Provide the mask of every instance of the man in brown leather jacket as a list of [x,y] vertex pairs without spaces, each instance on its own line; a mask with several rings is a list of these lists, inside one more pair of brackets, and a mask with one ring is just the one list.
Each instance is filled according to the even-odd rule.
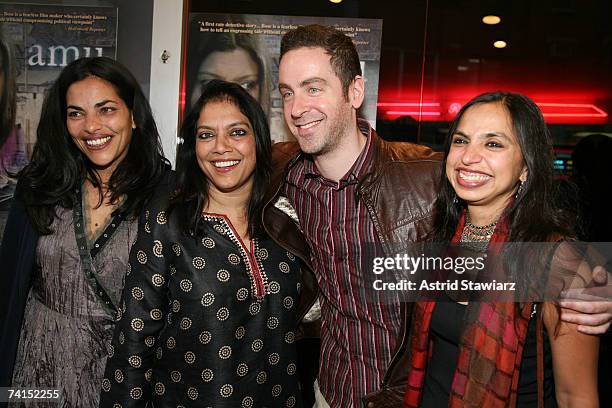
[[[269,203],[275,202],[278,195],[286,195],[295,208],[312,251],[315,273],[322,290],[320,296],[323,321],[321,367],[318,380],[322,396],[330,406],[359,406],[362,398],[382,387],[385,391],[383,398],[401,402],[406,375],[398,364],[405,348],[399,338],[405,339],[406,318],[410,313],[408,304],[400,311],[399,303],[390,305],[396,321],[383,324],[394,328],[380,330],[369,323],[380,313],[376,304],[365,312],[352,314],[347,302],[359,302],[354,309],[364,306],[368,301],[334,291],[333,287],[352,283],[334,280],[333,273],[358,275],[372,271],[343,271],[343,265],[360,262],[333,258],[332,264],[326,264],[321,258],[331,259],[327,249],[313,243],[323,241],[316,231],[325,229],[328,219],[318,226],[314,220],[325,218],[334,210],[326,205],[319,206],[307,193],[314,183],[343,183],[343,177],[355,170],[355,162],[360,164],[363,172],[355,175],[356,183],[347,182],[342,188],[329,187],[330,200],[347,200],[351,202],[347,214],[333,214],[347,220],[354,219],[361,210],[366,217],[358,225],[369,224],[371,235],[382,256],[394,256],[397,244],[424,240],[430,229],[433,204],[440,165],[440,155],[425,147],[406,143],[388,143],[379,138],[366,122],[357,120],[356,112],[363,100],[363,81],[356,52],[350,39],[337,31],[320,26],[307,26],[285,36],[281,48],[280,80],[279,88],[283,96],[286,122],[300,143],[275,144],[274,155],[273,195]],[[339,58],[354,64],[358,72],[343,83],[326,49],[316,44],[327,39],[346,42]],[[337,247],[344,241],[364,241],[364,235],[341,231],[329,238]],[[343,335],[325,326],[356,325],[359,335],[345,334],[351,331],[342,329]],[[377,359],[368,360],[367,350],[384,348],[385,343],[389,348]],[[334,351],[333,346],[346,341],[347,355]],[[302,183],[294,180],[313,170],[318,174]],[[343,367],[343,362],[352,359],[362,368]],[[291,240],[279,231],[279,240]],[[349,196],[338,198],[348,190]],[[304,286],[303,290],[316,289]]]
[[[432,206],[435,194],[439,168],[439,155],[420,146],[401,143],[389,143],[382,140],[372,131],[375,153],[375,165],[378,169],[369,180],[359,187],[360,195],[377,227],[377,231],[385,256],[393,257],[400,242],[405,243],[423,241],[430,228],[432,217]],[[407,366],[401,364],[407,345],[407,319],[411,312],[411,303],[403,303],[401,307],[401,340],[393,353],[393,357],[380,384],[381,391],[367,396],[367,407],[397,407],[401,404],[406,383]],[[273,149],[274,157],[273,189],[277,195],[283,194],[282,189],[288,169],[300,159],[301,153],[298,143],[277,143]],[[302,291],[318,291],[317,287],[308,287],[304,285]],[[279,240],[291,239],[279,231]],[[301,222],[308,222],[303,216]],[[405,174],[411,174],[408,179]]]
[[[283,98],[285,120],[299,143],[278,143],[273,149],[274,171],[268,205],[272,205],[279,196],[286,196],[296,211],[304,234],[310,246],[313,268],[320,291],[322,322],[322,349],[315,407],[358,407],[364,402],[367,408],[401,406],[406,380],[407,321],[411,314],[411,304],[392,303],[384,305],[369,301],[360,290],[367,280],[363,276],[372,272],[361,268],[359,248],[366,242],[381,256],[391,257],[410,244],[425,240],[431,228],[433,204],[440,175],[441,155],[426,147],[407,143],[388,143],[379,138],[366,122],[357,119],[357,111],[363,102],[364,85],[357,53],[350,39],[334,29],[312,24],[288,32],[282,39],[279,72],[279,89]],[[268,231],[290,247],[292,239],[284,230]],[[317,289],[314,280],[302,287],[308,300]]]

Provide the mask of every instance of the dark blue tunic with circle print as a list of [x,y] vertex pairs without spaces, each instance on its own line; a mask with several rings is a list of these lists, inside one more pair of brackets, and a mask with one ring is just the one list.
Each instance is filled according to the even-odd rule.
[[101,407],[145,407],[149,401],[156,407],[293,407],[299,405],[294,337],[297,315],[296,309],[299,291],[299,260],[267,237],[253,238],[250,248],[246,248],[225,215],[205,214],[197,239],[179,232],[173,217],[169,220],[165,212],[151,209],[141,221],[138,238],[130,253],[130,263],[117,324],[102,385]]

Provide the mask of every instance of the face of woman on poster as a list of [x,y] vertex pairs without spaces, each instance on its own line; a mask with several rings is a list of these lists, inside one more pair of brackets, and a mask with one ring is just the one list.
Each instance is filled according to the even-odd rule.
[[112,84],[98,77],[91,76],[85,79],[73,83],[68,89],[66,96],[66,123],[68,131],[77,147],[89,160],[98,171],[106,172],[110,175],[121,161],[126,157],[131,140],[133,131],[136,127],[131,112]]
[[483,103],[472,106],[465,111],[452,137],[450,148],[446,162],[446,176],[459,198],[465,201],[468,206],[486,206],[501,211],[506,207],[516,192],[519,184],[527,179],[527,168],[524,162],[522,152],[508,110],[500,103]]
[[256,146],[253,128],[249,120],[234,103],[227,101],[209,101],[201,110],[197,125],[195,149],[198,165],[209,181],[209,188],[221,193],[234,193],[240,191],[250,195],[253,183],[253,177],[256,165]]
[[218,79],[239,84],[252,96],[257,100],[261,102],[260,97],[260,78],[262,74],[259,69],[257,62],[253,60],[251,54],[243,48],[236,48],[236,49],[225,51],[215,51],[206,56],[199,66],[197,74],[197,80],[192,92],[191,105],[194,105],[201,93],[201,89],[202,85],[211,80]]

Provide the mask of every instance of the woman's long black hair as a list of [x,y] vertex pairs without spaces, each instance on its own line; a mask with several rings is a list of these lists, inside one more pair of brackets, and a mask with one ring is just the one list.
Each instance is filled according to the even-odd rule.
[[553,149],[552,140],[540,110],[532,100],[522,94],[505,92],[493,92],[479,95],[463,106],[450,127],[445,143],[444,150],[443,170],[440,177],[438,198],[435,204],[434,239],[439,242],[449,241],[452,237],[465,204],[459,198],[458,203],[454,202],[457,197],[453,188],[446,176],[445,168],[453,136],[463,116],[468,109],[476,105],[488,103],[498,103],[506,109],[511,119],[512,125],[520,147],[524,162],[528,170],[528,175],[522,191],[505,212],[509,221],[510,233],[509,242],[547,242],[552,235],[573,236],[571,228],[572,223],[555,203],[558,198],[553,177]]
[[203,87],[201,96],[186,116],[180,131],[181,142],[177,149],[176,177],[177,181],[177,192],[170,205],[171,210],[176,210],[179,218],[180,228],[187,234],[196,235],[202,213],[208,202],[209,181],[203,173],[198,164],[196,154],[196,132],[200,113],[209,102],[226,101],[234,104],[249,121],[254,133],[256,152],[256,167],[254,173],[253,189],[248,204],[247,214],[249,235],[253,237],[257,235],[261,227],[260,215],[264,204],[264,195],[269,184],[271,175],[271,139],[267,119],[259,103],[238,84],[217,80],[212,80]]
[[17,195],[24,203],[33,226],[40,234],[49,234],[53,232],[50,228],[57,206],[73,208],[76,190],[88,178],[98,189],[102,203],[102,188],[100,178],[86,156],[76,146],[68,132],[66,124],[67,110],[66,97],[68,89],[72,84],[90,77],[96,77],[110,83],[132,113],[136,128],[133,133],[126,157],[117,167],[108,181],[108,189],[111,193],[110,200],[114,202],[125,195],[127,199],[123,207],[128,215],[137,217],[163,175],[168,162],[164,157],[158,132],[149,104],[135,78],[123,65],[107,57],[95,57],[75,60],[63,69],[56,81],[48,91],[43,104],[41,116],[37,131],[37,139],[31,161],[20,174]]

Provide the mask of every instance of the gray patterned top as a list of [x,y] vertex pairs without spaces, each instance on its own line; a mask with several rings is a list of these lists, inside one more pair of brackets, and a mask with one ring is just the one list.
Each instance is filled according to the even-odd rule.
[[[90,283],[83,272],[83,263],[79,254],[73,219],[73,211],[59,208],[57,212],[58,216],[50,226],[56,233],[39,238],[36,256],[36,268],[33,285],[28,298],[13,377],[13,387],[59,388],[61,396],[58,407],[97,407],[109,343],[114,329],[114,318],[109,310],[94,293]],[[92,259],[90,268],[112,298],[119,300],[127,267],[130,248],[136,236],[137,222],[129,220],[121,223],[112,229],[108,228],[100,234],[108,234],[106,242]],[[38,406],[49,406],[47,401]],[[37,406],[30,403],[28,407]]]

